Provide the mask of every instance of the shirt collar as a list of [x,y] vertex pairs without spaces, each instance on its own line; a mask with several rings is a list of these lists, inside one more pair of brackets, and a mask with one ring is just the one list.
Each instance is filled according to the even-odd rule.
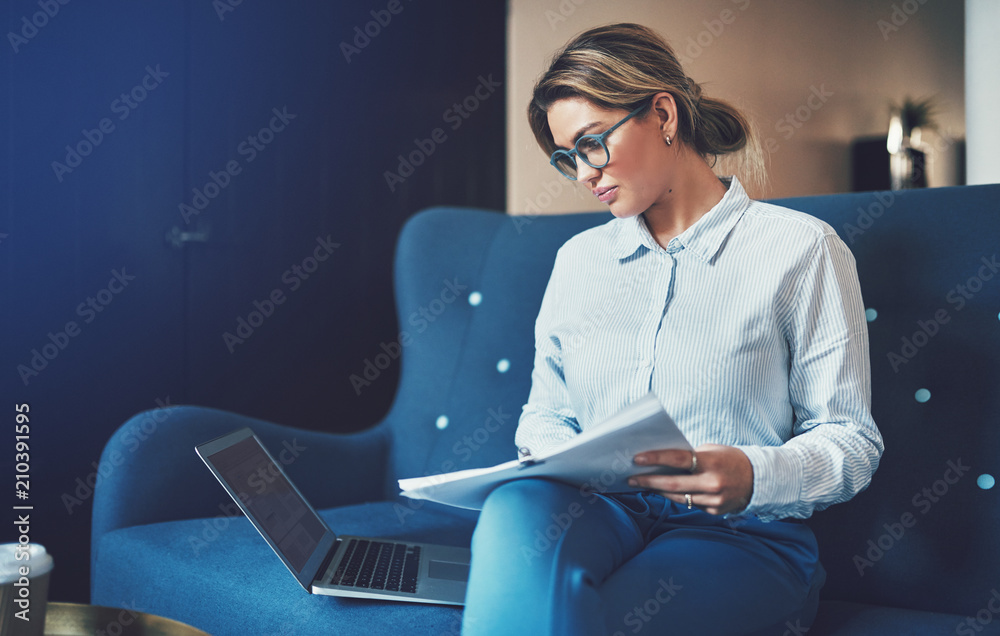
[[673,252],[687,248],[704,261],[710,262],[721,248],[722,244],[751,202],[743,187],[735,176],[719,178],[728,188],[726,193],[717,204],[690,227],[672,240],[665,250],[653,239],[645,222],[644,214],[620,220],[618,236],[613,251],[615,256],[620,259],[628,258],[641,248],[651,251],[662,251]]

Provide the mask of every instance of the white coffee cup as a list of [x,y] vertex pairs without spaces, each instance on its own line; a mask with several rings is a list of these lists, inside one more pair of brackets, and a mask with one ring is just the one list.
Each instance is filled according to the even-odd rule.
[[23,545],[15,543],[0,544],[0,613],[0,636],[40,636],[44,635],[46,608],[50,574],[53,567],[53,560],[42,545],[36,544]]

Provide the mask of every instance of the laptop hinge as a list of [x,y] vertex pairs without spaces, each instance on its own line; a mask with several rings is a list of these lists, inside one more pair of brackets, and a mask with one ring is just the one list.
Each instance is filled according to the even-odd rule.
[[342,541],[338,537],[335,541],[334,549],[330,550],[327,556],[318,569],[316,579],[320,581],[323,580],[332,561],[342,545]]

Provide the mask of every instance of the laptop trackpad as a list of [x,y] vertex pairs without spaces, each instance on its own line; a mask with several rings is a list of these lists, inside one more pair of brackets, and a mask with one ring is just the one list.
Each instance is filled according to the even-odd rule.
[[458,581],[467,581],[469,573],[469,564],[430,560],[429,563],[428,576],[432,578],[444,579]]

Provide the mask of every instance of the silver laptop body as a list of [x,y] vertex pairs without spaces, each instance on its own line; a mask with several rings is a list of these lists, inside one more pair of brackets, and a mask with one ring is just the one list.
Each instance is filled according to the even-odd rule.
[[197,453],[303,588],[314,594],[455,605],[464,604],[471,552],[466,548],[379,538],[336,535],[305,499],[250,428],[244,428],[196,446]]

